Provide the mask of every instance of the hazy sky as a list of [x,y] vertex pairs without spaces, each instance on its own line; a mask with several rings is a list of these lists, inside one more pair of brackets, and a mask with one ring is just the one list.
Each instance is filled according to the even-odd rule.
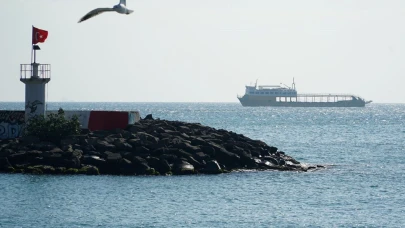
[[0,9],[1,20],[0,57],[2,74],[0,85],[0,101],[24,101],[24,84],[19,81],[21,63],[29,64],[31,59],[31,41],[32,25],[50,32],[46,43],[40,43],[41,50],[37,52],[37,62],[52,64],[52,78],[48,87],[48,101],[101,101],[154,102],[238,102],[236,95],[244,93],[244,87],[257,79],[259,84],[291,84],[293,76],[299,93],[352,93],[378,103],[405,103],[405,0],[189,0],[127,0],[127,7],[136,11],[129,15],[121,15],[113,12],[105,13],[78,24],[78,20],[89,11],[98,7],[109,7],[117,4],[119,0],[8,0]]

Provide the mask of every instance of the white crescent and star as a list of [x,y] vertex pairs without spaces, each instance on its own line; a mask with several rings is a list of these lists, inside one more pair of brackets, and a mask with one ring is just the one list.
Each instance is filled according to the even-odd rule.
[[[40,32],[36,32],[35,36],[36,40],[44,38],[42,37],[44,36],[39,33]],[[38,36],[39,34],[39,38]]]
[[105,12],[109,12],[114,11],[121,14],[129,14],[133,12],[133,10],[128,9],[126,6],[126,0],[120,0],[119,4],[115,5],[111,8],[97,8],[89,12],[81,18],[78,22],[79,23],[89,19],[95,16]]

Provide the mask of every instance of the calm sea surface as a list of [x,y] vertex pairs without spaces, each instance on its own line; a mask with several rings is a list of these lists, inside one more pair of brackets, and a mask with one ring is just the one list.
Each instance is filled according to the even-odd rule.
[[[87,176],[44,176],[13,174],[0,174],[0,227],[405,227],[405,104],[371,104],[364,108],[293,108],[271,107],[249,108],[243,107],[238,103],[48,103],[48,109],[83,110],[139,110],[142,117],[150,113],[156,118],[194,122],[243,134],[254,139],[259,139],[278,148],[302,162],[329,165],[325,170],[304,173],[271,171],[261,172],[243,172],[219,175],[155,177]],[[0,102],[0,110],[23,110],[23,103],[10,103]]]

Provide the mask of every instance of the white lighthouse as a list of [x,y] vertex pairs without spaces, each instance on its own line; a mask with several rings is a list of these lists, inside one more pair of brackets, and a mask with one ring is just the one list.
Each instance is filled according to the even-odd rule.
[[20,81],[25,84],[25,119],[26,121],[30,118],[37,115],[45,115],[46,109],[46,84],[50,81],[51,77],[51,64],[41,64],[36,62],[36,51],[40,49],[38,45],[33,45],[34,57],[34,61],[30,64],[20,64]]

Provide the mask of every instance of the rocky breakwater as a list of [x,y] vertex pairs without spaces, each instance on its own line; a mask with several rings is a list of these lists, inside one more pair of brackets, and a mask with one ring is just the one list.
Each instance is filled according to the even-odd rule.
[[0,172],[15,173],[58,174],[83,174],[96,175],[100,174],[123,175],[151,175],[206,174],[215,174],[239,170],[266,170],[271,169],[285,171],[304,171],[321,167],[302,164],[276,148],[258,140],[253,140],[243,135],[221,129],[219,130],[196,123],[191,123],[154,119],[149,115],[144,119],[124,129],[117,129],[109,131],[95,131],[79,135],[70,136],[62,140],[57,144],[41,141],[36,136],[26,136],[20,138],[0,141]]

